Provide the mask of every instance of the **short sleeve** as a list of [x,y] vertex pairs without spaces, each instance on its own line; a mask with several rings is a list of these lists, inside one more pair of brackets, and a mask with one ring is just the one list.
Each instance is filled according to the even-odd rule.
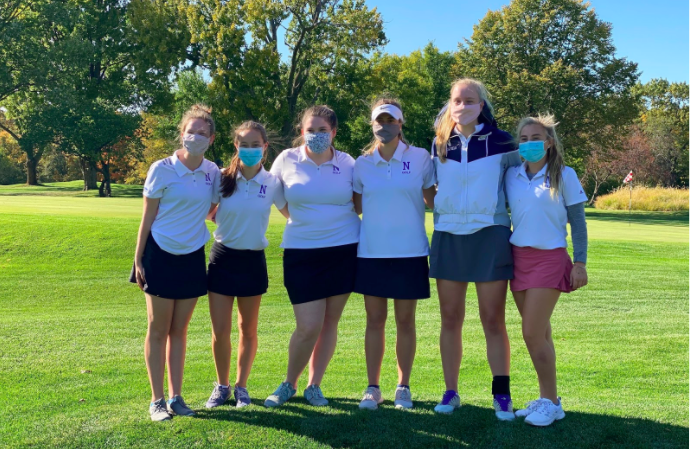
[[285,198],[284,193],[283,183],[277,178],[275,178],[275,185],[274,189],[273,202],[276,208],[280,210],[286,206],[287,202]]
[[575,171],[571,167],[567,167],[563,170],[562,177],[562,194],[566,206],[571,206],[575,204],[582,203],[587,201],[587,197],[583,189]]
[[165,183],[165,175],[163,167],[159,161],[152,164],[149,170],[144,184],[143,195],[148,198],[155,199],[159,199],[163,197],[163,193],[166,186]]
[[279,180],[283,182],[283,178],[282,173],[283,169],[283,165],[285,157],[285,150],[279,154],[273,163],[271,168],[270,173],[277,177]]
[[431,187],[437,183],[435,171],[435,167],[431,158],[429,157],[427,151],[423,163],[423,189],[427,189]]
[[353,191],[358,194],[363,194],[363,184],[361,178],[361,174],[362,166],[361,161],[360,163],[361,158],[358,159],[354,166],[353,173]]

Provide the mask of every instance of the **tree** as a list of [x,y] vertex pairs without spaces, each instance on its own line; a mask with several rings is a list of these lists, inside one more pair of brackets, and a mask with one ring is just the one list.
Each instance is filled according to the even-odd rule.
[[498,122],[506,129],[513,131],[520,118],[547,112],[553,113],[561,123],[559,131],[567,150],[567,162],[581,172],[582,168],[581,160],[585,157],[590,145],[606,145],[624,131],[637,115],[637,99],[631,90],[638,77],[637,64],[615,56],[611,35],[611,25],[598,19],[594,10],[580,0],[513,0],[499,11],[491,11],[475,26],[472,37],[460,44],[455,70],[460,76],[469,76],[482,80],[488,87],[495,101]]

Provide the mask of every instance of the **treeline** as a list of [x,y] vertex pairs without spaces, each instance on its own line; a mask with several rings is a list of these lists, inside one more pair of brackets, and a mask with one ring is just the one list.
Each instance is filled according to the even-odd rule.
[[359,0],[0,0],[0,183],[55,181],[82,178],[85,190],[99,188],[102,196],[110,196],[110,182],[141,183],[151,162],[173,152],[179,117],[194,102],[211,104],[218,127],[217,138],[207,157],[226,164],[233,151],[231,127],[249,118],[264,123],[270,131],[274,154],[291,145],[299,112],[308,105],[324,103],[336,109],[340,123],[335,145],[356,156],[371,139],[368,108],[374,99],[386,92],[401,99],[406,117],[405,136],[417,146],[431,147],[433,118],[447,100],[451,81],[462,76],[478,78],[488,85],[501,127],[512,132],[520,117],[549,111],[557,116],[569,164],[575,167],[593,197],[617,184],[632,169],[639,183],[688,187],[688,84],[657,80],[639,84],[637,64],[615,55],[610,24],[600,20],[588,4],[577,0],[512,0],[509,5],[480,19],[470,38],[450,32],[450,38],[461,42],[455,52],[443,52],[431,44],[404,57],[381,53],[387,41],[380,12]]

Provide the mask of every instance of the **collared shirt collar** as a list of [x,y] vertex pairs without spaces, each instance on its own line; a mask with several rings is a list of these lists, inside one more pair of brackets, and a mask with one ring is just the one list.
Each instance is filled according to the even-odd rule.
[[239,168],[236,178],[239,179],[245,180],[247,182],[255,182],[258,184],[262,184],[267,177],[268,173],[262,165],[259,171],[254,177],[249,180],[246,180],[242,173],[242,172]]
[[[397,160],[398,161],[402,161],[404,152],[408,146],[400,139],[397,147],[391,159]],[[377,165],[381,162],[385,163],[389,162],[384,160],[380,154],[379,149],[376,148],[371,155],[373,163]]]
[[[527,163],[525,160],[518,168],[517,175],[520,176],[524,177],[528,180],[530,179],[527,175]],[[536,179],[546,174],[547,169],[548,165],[546,162],[543,167],[533,176],[532,180]]]
[[177,151],[175,151],[172,156],[173,162],[173,166],[175,170],[179,177],[186,175],[184,174],[199,172],[204,172],[203,168],[205,161],[204,157],[201,164],[195,170],[191,170],[186,167],[180,160],[177,155]]
[[[306,150],[306,144],[302,145],[301,146],[299,151],[298,162],[301,163],[308,161],[314,164],[316,163],[310,159],[307,155]],[[332,159],[322,164],[330,164],[338,167],[337,160],[337,150],[333,147],[331,147],[333,154]]]

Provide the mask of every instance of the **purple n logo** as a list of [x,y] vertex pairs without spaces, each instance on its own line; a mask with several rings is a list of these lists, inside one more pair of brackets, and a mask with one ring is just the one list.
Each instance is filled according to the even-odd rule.
[[333,166],[333,174],[340,174],[340,170],[339,167],[335,166]]
[[410,170],[410,162],[403,162],[403,170]]
[[206,182],[211,182],[211,175],[209,173],[205,173],[205,178]]
[[266,190],[267,186],[265,185],[261,185],[260,187],[260,191],[259,193],[264,195],[265,193],[266,195]]

